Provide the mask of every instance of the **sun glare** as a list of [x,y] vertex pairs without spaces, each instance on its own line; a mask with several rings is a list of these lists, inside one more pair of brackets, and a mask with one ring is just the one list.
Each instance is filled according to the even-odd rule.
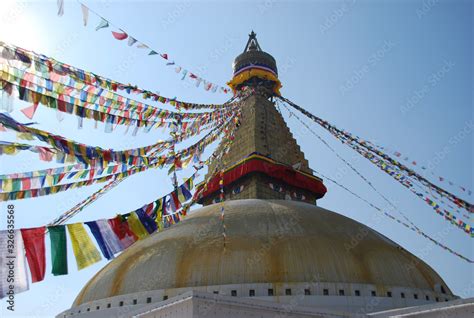
[[33,49],[41,47],[41,28],[36,17],[32,17],[30,13],[35,2],[28,2],[13,0],[2,0],[0,4],[0,41],[10,43],[29,49]]

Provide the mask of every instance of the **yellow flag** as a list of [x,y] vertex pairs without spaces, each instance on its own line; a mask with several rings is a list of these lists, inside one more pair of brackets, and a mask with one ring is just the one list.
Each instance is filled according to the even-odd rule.
[[4,179],[2,185],[2,191],[5,192],[11,192],[13,188],[13,186],[12,179]]
[[76,259],[78,270],[85,268],[101,260],[102,258],[99,252],[93,243],[91,239],[87,233],[82,223],[75,223],[73,224],[68,224],[67,226],[70,236],[74,254]]
[[30,133],[18,132],[17,134],[17,138],[19,139],[28,140],[35,140],[35,139]]
[[76,162],[75,157],[72,155],[70,155],[66,154],[66,163],[72,163]]
[[141,222],[138,216],[135,212],[132,212],[129,217],[127,221],[131,230],[140,240],[145,238],[145,237],[149,235],[149,234]]
[[164,226],[162,218],[162,199],[160,199],[158,203],[160,206],[157,212],[156,218],[155,220],[156,225],[157,223],[158,231],[162,231]]
[[3,147],[3,152],[7,154],[12,155],[17,153],[17,148],[14,146],[7,146]]
[[46,181],[47,185],[52,186],[54,181],[54,179],[53,175],[48,175],[50,174],[46,175]]

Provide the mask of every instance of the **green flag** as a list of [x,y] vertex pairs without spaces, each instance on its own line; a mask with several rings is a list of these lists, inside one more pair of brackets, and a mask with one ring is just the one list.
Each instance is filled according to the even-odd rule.
[[52,271],[52,274],[56,276],[59,275],[64,275],[68,274],[67,257],[67,241],[65,227],[63,224],[58,226],[52,226],[48,228],[51,244]]

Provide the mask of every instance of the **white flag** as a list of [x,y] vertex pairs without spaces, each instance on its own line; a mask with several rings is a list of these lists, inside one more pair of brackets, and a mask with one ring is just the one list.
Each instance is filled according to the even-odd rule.
[[113,255],[118,253],[123,250],[123,247],[121,243],[116,235],[113,231],[110,225],[107,220],[105,220],[101,219],[96,221],[98,227],[100,232],[102,235],[104,242],[108,249]]
[[64,13],[64,0],[57,0],[58,14],[57,12],[58,16],[62,16]]
[[128,42],[128,46],[133,46],[133,43],[134,45],[137,41],[136,39],[130,36],[129,37]]
[[10,231],[5,230],[0,232],[0,299],[8,296],[12,294],[16,294],[29,290],[29,285],[27,275],[25,256],[23,241],[20,230]]
[[88,26],[87,25],[89,14],[89,8],[87,7],[83,4],[81,4],[83,18],[84,26]]

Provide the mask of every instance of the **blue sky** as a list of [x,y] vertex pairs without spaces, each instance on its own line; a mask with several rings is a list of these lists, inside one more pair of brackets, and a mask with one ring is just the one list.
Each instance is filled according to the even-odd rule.
[[[150,46],[169,54],[177,63],[222,86],[232,75],[231,62],[244,48],[249,31],[255,30],[261,47],[276,58],[282,83],[282,95],[341,128],[400,152],[430,168],[426,176],[440,175],[472,190],[473,180],[473,60],[473,5],[471,1],[257,1],[158,2],[160,1],[84,1],[87,5]],[[182,100],[208,103],[225,101],[227,96],[207,92],[184,81],[157,56],[150,56],[111,37],[110,29],[95,31],[98,20],[91,14],[88,27],[83,27],[80,7],[76,1],[66,1],[64,17],[57,17],[55,1],[16,2],[2,1],[0,13],[0,40],[42,53],[64,62],[125,83],[129,82]],[[463,297],[474,296],[474,276],[473,267],[392,221],[377,217],[377,212],[327,181],[328,194],[317,204],[370,226],[420,257],[439,273],[454,293]],[[392,179],[307,120],[344,158],[350,161],[423,230],[464,255],[474,259],[473,244],[469,237],[446,222],[424,203]],[[69,276],[57,277],[47,274],[45,281],[31,285],[28,292],[16,295],[16,313],[7,312],[5,301],[0,302],[1,316],[52,316],[69,307],[82,286],[107,262],[101,262],[78,272],[70,249]],[[171,188],[166,173],[154,170],[130,177],[71,221],[83,221],[108,217],[131,210],[167,193]],[[106,134],[101,126],[96,131],[91,122],[86,121],[82,130],[77,129],[77,119],[69,115],[60,123],[53,111],[40,106],[35,118],[41,128],[89,144],[122,149],[150,144],[163,135],[158,131],[132,136],[117,132]],[[319,142],[284,111],[289,126],[306,155],[312,168],[334,178],[376,204],[385,208],[384,201]],[[17,228],[42,226],[98,189],[92,186],[56,195],[14,202]],[[1,173],[34,170],[53,166],[39,161],[34,154],[23,153],[16,156],[1,156]],[[18,110],[28,105],[16,101],[13,116],[20,121],[28,121]],[[4,132],[1,140],[11,140],[15,136]],[[455,143],[449,142],[462,132],[467,132]],[[459,194],[458,188],[443,184],[449,190]],[[191,171],[182,171],[180,177],[187,177]],[[5,228],[5,218],[1,217],[0,228]],[[7,211],[4,202],[0,210]],[[473,197],[463,196],[471,202]]]

